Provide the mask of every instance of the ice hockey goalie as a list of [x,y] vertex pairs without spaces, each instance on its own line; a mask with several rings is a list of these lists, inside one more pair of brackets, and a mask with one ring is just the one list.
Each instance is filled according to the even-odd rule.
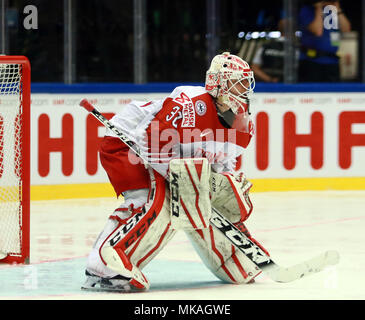
[[250,118],[249,98],[254,88],[254,76],[247,63],[235,55],[226,52],[214,57],[206,74],[205,87],[193,86],[179,86],[164,99],[148,102],[132,101],[111,119],[111,123],[129,137],[139,149],[148,165],[142,162],[133,151],[108,129],[100,147],[100,160],[117,195],[123,195],[123,202],[111,215],[95,243],[87,259],[85,289],[117,292],[140,291],[149,289],[149,281],[141,271],[164,247],[177,231],[185,232],[199,255],[211,272],[224,282],[241,284],[251,282],[260,272],[253,263],[218,231],[208,223],[212,205],[248,236],[252,238],[243,223],[251,215],[252,205],[249,196],[251,185],[239,168],[238,160],[249,143],[254,132],[253,124]]

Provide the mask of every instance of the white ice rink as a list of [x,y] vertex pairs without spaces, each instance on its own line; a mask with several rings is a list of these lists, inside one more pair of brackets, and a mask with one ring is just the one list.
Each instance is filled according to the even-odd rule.
[[105,224],[106,218],[121,201],[113,198],[41,201],[32,202],[31,211],[31,264],[26,266],[18,266],[0,265],[0,299],[91,299],[174,300],[247,300],[318,300],[365,300],[365,191],[324,191],[322,192],[284,192],[252,193],[251,197],[254,204],[254,210],[246,225],[256,239],[260,241],[269,251],[275,262],[283,266],[290,266],[308,259],[329,249],[337,250],[340,254],[340,263],[322,272],[288,284],[275,283],[263,275],[258,276],[255,283],[248,285],[230,285],[222,283],[211,274],[202,263],[183,233],[178,233],[165,248],[143,271],[151,283],[150,291],[144,293],[122,294],[99,293],[82,291],[80,287],[84,280],[84,268],[87,255],[96,237]]

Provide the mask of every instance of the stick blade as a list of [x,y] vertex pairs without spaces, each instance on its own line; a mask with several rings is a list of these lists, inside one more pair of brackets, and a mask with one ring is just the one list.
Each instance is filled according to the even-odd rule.
[[320,272],[328,266],[332,265],[336,265],[339,261],[339,252],[330,250],[332,251],[327,251],[309,260],[304,262],[288,268],[284,268],[280,267],[274,268],[268,271],[272,280],[279,282],[285,283],[294,281],[302,278],[306,276]]

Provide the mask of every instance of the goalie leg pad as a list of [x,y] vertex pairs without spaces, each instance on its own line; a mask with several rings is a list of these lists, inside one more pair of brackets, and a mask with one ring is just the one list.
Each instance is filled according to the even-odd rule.
[[147,232],[136,240],[134,244],[128,247],[125,251],[128,257],[131,261],[135,265],[142,270],[165,246],[172,238],[175,235],[176,231],[171,228],[170,213],[170,203],[167,195],[164,200],[163,205],[160,211],[156,216],[155,220],[148,228]]
[[186,230],[203,229],[208,227],[211,214],[210,187],[209,183],[210,175],[210,165],[207,159],[203,158],[193,158],[189,159],[175,159],[169,162],[170,189],[171,209],[171,225],[174,230]]
[[[113,279],[117,276],[121,276],[125,279],[129,279],[128,284],[131,290],[144,290],[149,288],[149,282],[140,270],[156,256],[176,232],[170,228],[169,200],[167,196],[166,182],[160,177],[155,180],[150,189],[144,189],[145,200],[148,192],[148,200],[144,205],[134,209],[133,201],[127,208],[122,206],[111,216],[108,222],[107,227],[97,241],[92,252],[89,257],[87,271],[91,274],[102,278]],[[128,204],[130,199],[126,195],[126,203]]]
[[233,246],[230,241],[226,239],[223,234],[210,225],[208,229],[192,231],[187,231],[186,233],[193,245],[196,251],[206,266],[216,277],[225,282],[238,284],[251,282],[261,272],[254,263],[247,258],[244,254]]

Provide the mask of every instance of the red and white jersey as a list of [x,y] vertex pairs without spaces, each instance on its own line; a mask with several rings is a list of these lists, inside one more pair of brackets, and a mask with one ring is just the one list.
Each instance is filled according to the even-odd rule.
[[[219,119],[214,101],[203,87],[195,86],[180,86],[164,99],[147,102],[133,101],[123,109],[110,120],[112,124],[125,133],[140,147],[143,157],[148,160],[151,166],[164,177],[167,173],[169,161],[174,158],[180,158],[203,157],[208,159],[212,166],[212,170],[216,172],[228,171],[233,172],[236,167],[237,159],[248,145],[253,134],[253,124],[249,133],[245,133],[225,127]],[[123,152],[116,153],[117,146],[121,143],[111,130],[107,129],[105,141],[101,147],[100,155],[101,161],[117,193],[130,189],[135,189],[149,186],[135,180],[140,179],[148,181],[148,175],[142,172],[144,168],[142,163],[136,163],[137,159],[129,149],[123,147]],[[123,177],[123,183],[120,178],[113,177],[118,171]],[[122,155],[123,164],[115,158]],[[135,172],[134,180],[131,171]],[[124,174],[127,169],[129,174]],[[129,164],[124,162],[129,160]]]

